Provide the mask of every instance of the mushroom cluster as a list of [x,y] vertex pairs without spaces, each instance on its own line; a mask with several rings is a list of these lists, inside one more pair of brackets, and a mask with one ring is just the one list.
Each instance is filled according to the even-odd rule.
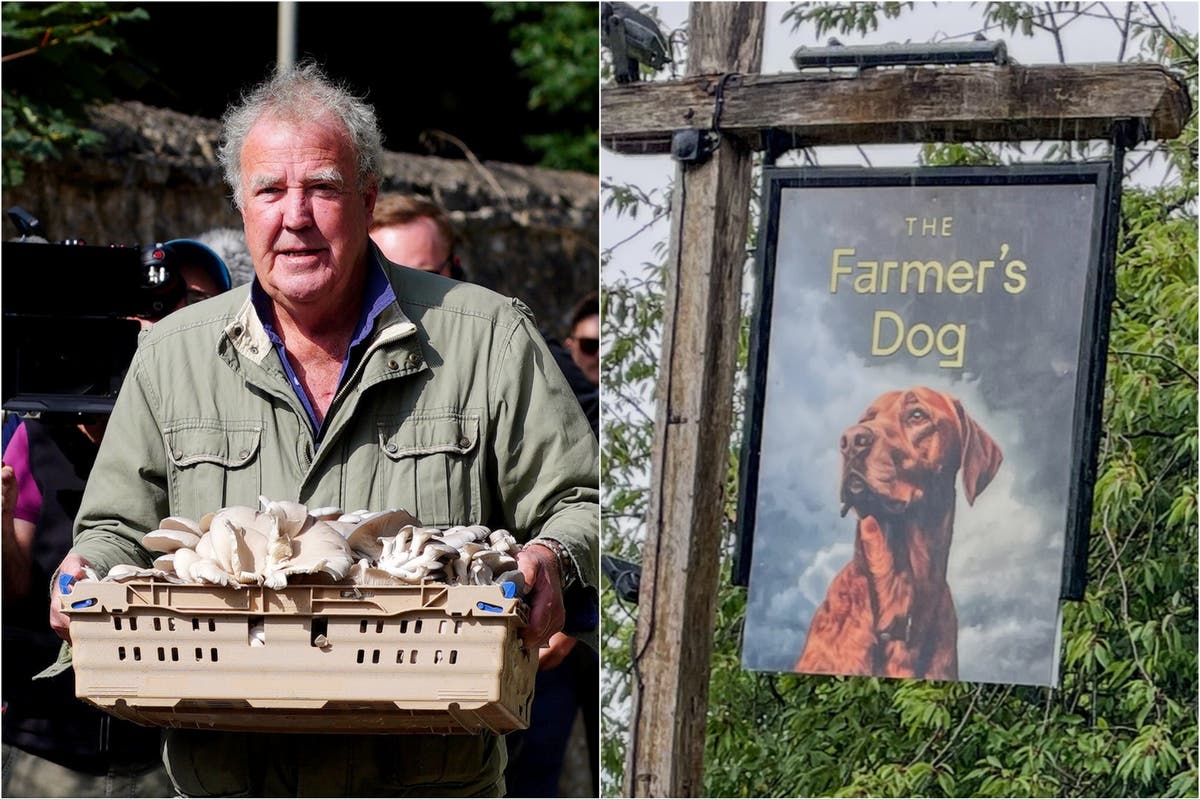
[[293,575],[314,575],[333,582],[360,585],[405,585],[437,580],[453,585],[483,585],[508,581],[522,583],[515,556],[519,547],[509,531],[488,529],[484,526],[458,526],[443,530],[424,526],[404,510],[342,512],[335,508],[308,509],[300,503],[260,499],[262,509],[234,505],[205,515],[199,522],[180,516],[167,517],[141,540],[146,548],[161,554],[148,569],[123,564],[112,568],[105,580],[120,581],[151,577],[177,583],[201,583],[231,587],[256,585],[282,589]]

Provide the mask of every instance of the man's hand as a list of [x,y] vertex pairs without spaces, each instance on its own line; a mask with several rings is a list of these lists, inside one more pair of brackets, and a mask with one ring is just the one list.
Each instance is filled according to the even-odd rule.
[[549,644],[540,649],[538,670],[548,670],[559,666],[572,651],[578,640],[560,631],[551,636]]
[[562,630],[565,619],[565,614],[562,593],[562,583],[557,558],[551,550],[533,542],[521,549],[517,555],[518,566],[523,575],[527,591],[526,599],[530,606],[530,620],[522,633],[526,648],[532,649],[547,646],[552,635]]
[[68,615],[64,614],[59,608],[61,594],[59,586],[60,575],[69,575],[79,579],[85,576],[84,568],[93,566],[87,560],[74,554],[68,554],[61,564],[53,579],[50,589],[50,626],[62,639],[70,643],[69,624],[70,620]]

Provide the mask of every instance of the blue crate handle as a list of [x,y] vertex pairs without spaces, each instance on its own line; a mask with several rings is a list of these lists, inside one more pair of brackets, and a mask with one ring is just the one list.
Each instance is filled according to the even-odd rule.
[[[58,586],[61,594],[71,594],[70,588],[77,580],[74,576],[66,574],[60,574],[58,578]],[[71,603],[71,609],[77,609],[88,608],[95,605],[98,602],[96,598],[90,598]]]

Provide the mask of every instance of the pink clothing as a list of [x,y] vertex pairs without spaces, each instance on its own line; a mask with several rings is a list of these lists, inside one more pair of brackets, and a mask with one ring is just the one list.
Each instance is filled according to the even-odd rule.
[[42,505],[42,495],[30,469],[29,457],[28,434],[23,421],[16,430],[3,454],[3,463],[14,468],[18,486],[18,497],[13,517],[35,524],[39,521]]

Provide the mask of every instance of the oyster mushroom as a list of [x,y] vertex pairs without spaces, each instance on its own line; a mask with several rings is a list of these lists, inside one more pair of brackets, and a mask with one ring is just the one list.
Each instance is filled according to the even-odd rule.
[[176,529],[160,529],[145,534],[142,539],[143,546],[152,551],[163,553],[172,553],[182,547],[194,548],[201,539],[200,535],[190,531],[184,531]]
[[199,537],[203,532],[199,523],[189,518],[181,516],[170,516],[161,520],[159,528],[165,530],[172,530],[190,532]]
[[355,561],[353,554],[346,540],[333,528],[318,521],[301,534],[292,539],[293,555],[282,571],[289,575],[322,572],[328,573],[336,580],[342,579]]
[[394,586],[403,583],[385,570],[370,565],[369,561],[364,558],[355,563],[346,574],[346,579],[357,585],[372,586]]
[[325,521],[337,520],[342,514],[342,509],[331,506],[325,506],[308,510],[308,514],[316,520]]
[[173,553],[173,567],[176,575],[184,582],[196,582],[191,572],[191,565],[198,561],[199,557],[193,549],[189,548],[180,548]]
[[259,496],[264,512],[279,520],[280,528],[290,537],[294,537],[301,532],[309,521],[308,509],[302,504],[289,501],[272,501],[263,496]]
[[177,583],[179,579],[163,570],[152,568],[141,568],[131,565],[121,564],[113,567],[104,580],[110,582],[120,582],[142,578],[156,578]]

